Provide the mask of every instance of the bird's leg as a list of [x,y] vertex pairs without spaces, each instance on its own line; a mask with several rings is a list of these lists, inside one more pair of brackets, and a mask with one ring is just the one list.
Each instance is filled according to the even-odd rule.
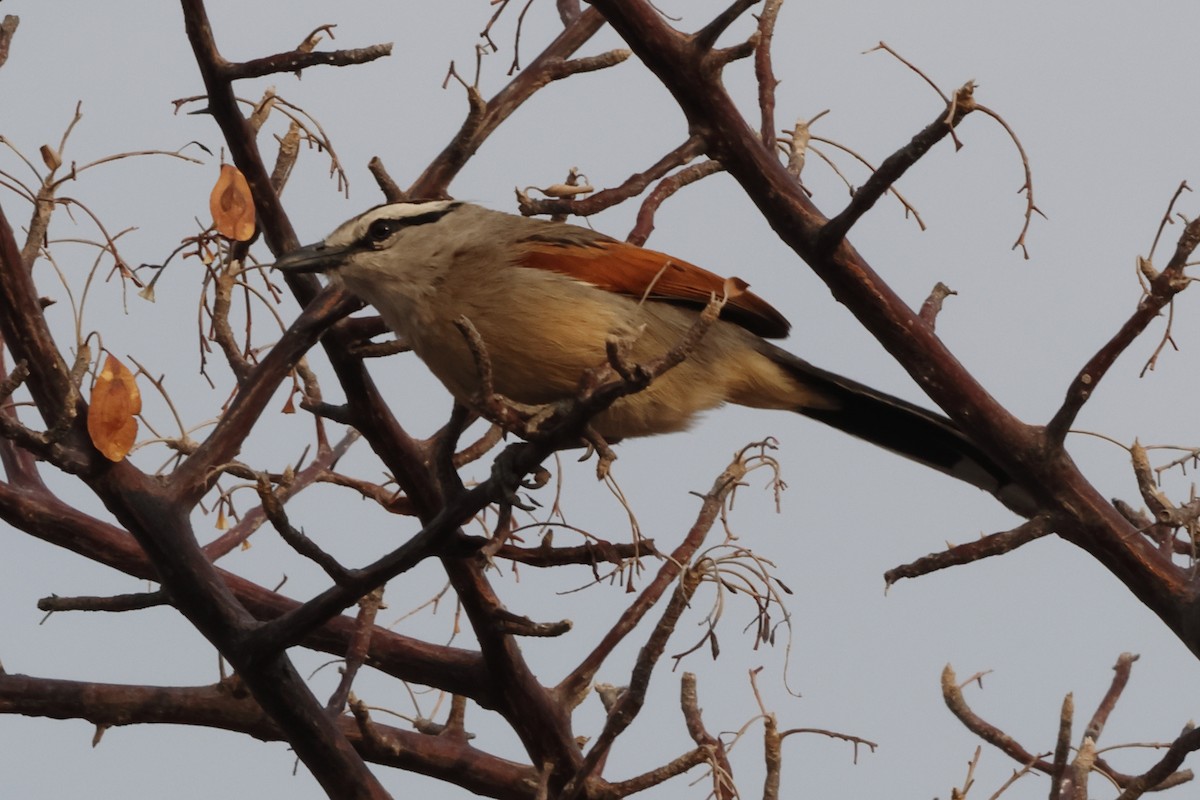
[[518,488],[536,490],[546,485],[551,477],[549,471],[540,465],[530,471],[516,465],[524,449],[528,447],[528,443],[518,443],[505,448],[494,460],[491,469],[491,476],[496,482],[495,500],[504,505],[517,507],[525,511],[533,511],[537,506],[532,502],[526,503],[517,492]]
[[589,425],[585,428],[584,437],[587,449],[579,461],[585,461],[594,451],[597,456],[596,474],[598,480],[602,480],[608,476],[611,465],[617,458],[616,454],[611,448],[606,440]]

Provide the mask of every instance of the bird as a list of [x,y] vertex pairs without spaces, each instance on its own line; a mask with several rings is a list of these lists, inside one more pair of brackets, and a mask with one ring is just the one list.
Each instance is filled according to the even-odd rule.
[[[725,279],[692,263],[564,222],[514,215],[455,199],[380,204],[338,226],[324,240],[286,253],[273,266],[286,273],[320,273],[372,306],[461,404],[477,408],[481,390],[479,360],[456,321],[465,317],[476,330],[490,362],[494,391],[520,404],[553,404],[577,396],[583,375],[608,362],[607,342],[628,342],[627,358],[636,363],[652,362],[680,342],[714,295],[720,296],[729,285]],[[591,429],[607,442],[684,430],[703,412],[728,403],[798,413],[989,492],[1017,512],[1027,516],[1033,502],[1006,471],[945,416],[818,367],[768,341],[787,337],[791,323],[768,302],[749,291],[734,293],[683,362],[659,376],[640,392],[621,397],[591,420]]]

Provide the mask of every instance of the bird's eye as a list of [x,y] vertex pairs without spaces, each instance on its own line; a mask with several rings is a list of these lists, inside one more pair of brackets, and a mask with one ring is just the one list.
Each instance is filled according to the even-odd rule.
[[401,226],[397,221],[386,219],[378,219],[371,223],[367,231],[367,238],[373,244],[381,244],[390,238]]

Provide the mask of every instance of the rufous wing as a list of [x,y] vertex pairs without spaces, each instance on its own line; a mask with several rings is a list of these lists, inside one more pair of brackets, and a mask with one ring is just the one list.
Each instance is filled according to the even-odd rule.
[[[592,241],[540,238],[522,243],[522,254],[516,262],[519,266],[556,272],[608,291],[636,298],[704,308],[712,296],[723,297],[727,292],[726,279],[695,265],[662,253],[604,237],[598,237]],[[760,297],[748,291],[737,291],[730,296],[721,317],[765,338],[782,338],[788,335],[790,324],[782,314]],[[745,283],[734,279],[736,288],[744,289]]]

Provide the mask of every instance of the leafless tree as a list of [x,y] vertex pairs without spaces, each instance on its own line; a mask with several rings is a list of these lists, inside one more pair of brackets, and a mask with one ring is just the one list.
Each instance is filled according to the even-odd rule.
[[[637,776],[616,780],[605,773],[612,746],[644,707],[651,674],[697,588],[707,583],[749,594],[759,607],[760,637],[770,640],[782,590],[765,565],[745,548],[714,549],[709,536],[747,472],[774,470],[769,442],[746,448],[713,482],[693,523],[679,542],[522,543],[513,507],[524,501],[513,474],[544,484],[543,461],[578,442],[587,418],[639,385],[620,369],[502,451],[498,427],[469,443],[459,442],[470,416],[460,408],[430,440],[415,439],[381,396],[365,363],[404,344],[364,344],[384,329],[375,317],[350,317],[362,304],[308,276],[287,276],[284,290],[262,264],[300,245],[279,195],[306,143],[341,168],[319,119],[272,92],[250,103],[237,97],[239,80],[330,65],[351,67],[391,55],[387,44],[335,51],[321,48],[327,29],[316,30],[295,50],[234,63],[222,57],[202,0],[181,0],[186,34],[205,85],[205,96],[180,100],[180,107],[205,110],[220,128],[233,169],[214,194],[214,215],[238,218],[188,238],[179,252],[204,260],[205,352],[217,351],[234,376],[228,403],[202,439],[151,432],[170,457],[156,473],[126,457],[136,434],[137,386],[169,398],[162,379],[105,354],[100,338],[79,328],[68,341],[48,325],[34,262],[54,259],[47,233],[55,213],[90,211],[60,194],[61,185],[93,166],[63,161],[69,130],[58,148],[43,147],[36,185],[0,172],[9,199],[0,221],[0,331],[9,360],[0,362],[0,518],[16,529],[159,587],[137,596],[45,598],[46,611],[129,611],[165,604],[174,608],[216,647],[233,672],[213,685],[171,689],[68,681],[0,673],[0,712],[91,720],[97,727],[184,721],[287,742],[332,798],[386,797],[371,763],[420,772],[486,797],[616,798],[635,794],[701,766],[715,797],[740,797],[725,740],[705,727],[694,678],[684,675],[679,708],[694,747]],[[469,109],[459,131],[406,188],[376,159],[370,167],[387,199],[449,197],[455,178],[493,132],[543,86],[635,58],[669,90],[689,124],[687,140],[619,185],[595,192],[579,174],[519,199],[523,213],[584,216],[642,197],[631,241],[645,242],[659,206],[688,185],[720,170],[732,176],[778,235],[946,413],[1033,499],[1022,525],[894,569],[890,582],[1009,551],[1051,533],[1078,546],[1107,568],[1197,656],[1200,652],[1194,546],[1198,503],[1173,501],[1159,490],[1144,450],[1131,448],[1146,511],[1102,497],[1066,454],[1063,437],[1112,364],[1190,282],[1184,270],[1200,240],[1200,221],[1186,221],[1169,256],[1143,258],[1144,294],[1105,345],[1078,371],[1056,413],[1042,425],[1022,422],[990,396],[933,331],[944,286],[918,311],[902,301],[849,241],[856,224],[910,169],[969,116],[1002,117],[977,101],[971,83],[943,95],[944,108],[872,172],[844,207],[831,213],[817,208],[801,180],[806,157],[828,143],[802,123],[779,135],[770,49],[782,0],[767,0],[757,10],[750,37],[729,43],[729,30],[760,3],[738,0],[697,31],[680,31],[647,0],[558,0],[562,31],[530,59],[518,25],[510,81],[490,99],[454,66],[447,77],[465,91]],[[521,651],[522,638],[560,636],[570,625],[515,615],[500,604],[489,565],[500,562],[545,569],[588,564],[598,577],[642,576],[612,628],[593,631],[594,647],[556,685],[543,685]],[[1182,759],[1200,745],[1200,734],[1187,729],[1145,775],[1122,775],[1096,754],[1096,740],[1128,677],[1133,657],[1121,657],[1112,689],[1070,757],[1072,705],[1064,704],[1056,753],[1038,755],[973,714],[951,669],[942,678],[948,704],[970,729],[1031,770],[1051,776],[1053,797],[1086,797],[1088,775],[1100,772],[1128,798],[1188,781]],[[288,501],[321,482],[415,522],[405,542],[370,564],[347,567],[288,519]],[[374,623],[385,592],[425,560],[440,563],[475,642],[457,647],[406,637]],[[293,549],[328,575],[328,588],[300,602],[218,567],[220,560],[268,522]],[[277,391],[290,382],[313,426],[311,448],[303,462],[276,472],[237,458]],[[444,716],[402,728],[380,723],[352,689],[363,666],[449,697]],[[476,706],[499,713],[527,755],[518,763],[472,742],[467,711]],[[286,651],[298,645],[343,659],[338,688],[321,703]],[[596,686],[597,671],[643,620],[652,621],[625,687]],[[96,265],[150,295],[156,280],[122,260],[118,239],[98,220]],[[195,528],[200,509],[227,512],[234,482],[254,490],[257,504],[209,542]],[[781,742],[792,733],[760,702],[767,798],[780,795]],[[721,80],[726,65],[753,58],[759,117],[744,118]],[[46,469],[59,470],[95,494],[117,521],[113,525],[76,508],[43,479]],[[339,460],[361,436],[395,485],[339,472]],[[304,310],[272,344],[261,321],[281,290],[292,293]],[[605,724],[591,742],[578,739],[572,713],[593,688],[605,704]],[[328,403],[305,353],[320,346],[346,402]],[[605,24],[623,37],[629,49],[574,57]],[[467,487],[457,470],[484,457],[503,461],[487,480]],[[479,46],[495,49],[492,21],[526,9],[497,0]],[[0,27],[0,66],[18,26],[11,16]],[[1019,247],[1037,210],[1026,164],[1027,211]],[[28,215],[23,244],[10,220]],[[470,533],[478,519],[488,535]]]

